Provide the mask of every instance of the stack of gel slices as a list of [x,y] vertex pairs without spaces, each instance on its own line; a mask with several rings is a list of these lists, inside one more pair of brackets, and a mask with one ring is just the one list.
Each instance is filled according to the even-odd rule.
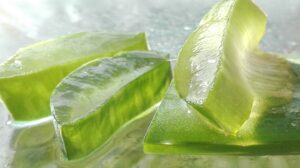
[[69,35],[38,43],[20,50],[12,57],[0,66],[0,92],[1,98],[15,121],[29,122],[53,117],[58,141],[65,156],[71,160],[86,157],[106,143],[115,132],[137,119],[148,114],[147,109],[161,102],[149,127],[144,142],[144,150],[148,153],[213,154],[255,155],[268,154],[291,154],[300,153],[300,59],[289,59],[273,53],[265,52],[259,49],[259,43],[264,34],[266,25],[266,15],[250,0],[222,0],[203,18],[198,27],[188,38],[180,52],[174,71],[174,79],[171,83],[172,73],[168,55],[160,52],[147,51],[147,41],[144,34],[133,35],[101,33],[81,33]]

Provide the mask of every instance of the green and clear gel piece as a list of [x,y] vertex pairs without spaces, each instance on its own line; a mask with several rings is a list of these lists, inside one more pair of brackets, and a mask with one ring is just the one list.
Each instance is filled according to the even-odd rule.
[[175,70],[175,79],[164,100],[158,109],[151,123],[144,141],[144,150],[148,153],[157,153],[164,154],[168,153],[189,154],[205,154],[256,155],[300,154],[300,68],[299,60],[291,60],[272,53],[261,52],[258,48],[258,44],[265,31],[266,18],[262,11],[250,0],[223,0],[218,3],[203,19],[196,31],[192,33],[181,50]]
[[41,42],[35,44],[25,48],[20,49],[15,55],[1,65],[0,66],[0,95],[2,100],[10,112],[13,119],[19,121],[30,121],[46,117],[50,115],[50,109],[49,102],[51,93],[57,84],[69,73],[84,63],[97,58],[112,56],[121,51],[140,50],[147,50],[147,42],[144,33],[133,35],[102,33],[95,32],[93,33],[81,33],[69,35]]
[[[235,135],[229,134],[213,124],[204,116],[183,100],[178,94],[173,83],[167,93],[165,98],[159,107],[149,127],[144,140],[144,150],[146,153],[163,154],[198,154],[205,155],[209,154],[218,155],[251,155],[255,156],[260,155],[287,155],[300,154],[300,95],[300,85],[296,85],[296,90],[290,103],[275,108],[271,108],[263,114],[251,116],[239,131]],[[300,72],[300,67],[299,63],[297,67]],[[300,81],[300,73],[298,74],[298,78]]]
[[140,114],[160,101],[163,97],[169,85],[171,78],[171,70],[167,55],[153,52],[129,52],[116,57],[103,59],[98,59],[84,65],[67,76],[56,88],[51,98],[51,105],[52,113],[55,119],[55,124],[58,137],[65,155],[69,159],[78,159],[86,156],[105,143],[115,131]]
[[258,113],[272,107],[289,102],[292,96],[294,87],[295,76],[291,68],[286,60],[274,54],[267,53],[263,53],[258,49],[258,45],[265,31],[266,17],[262,11],[250,0],[224,0],[216,4],[210,12],[203,18],[195,32],[193,32],[187,40],[180,53],[175,69],[175,85],[180,97],[193,107],[218,127],[224,130],[229,134],[236,134],[252,113]]

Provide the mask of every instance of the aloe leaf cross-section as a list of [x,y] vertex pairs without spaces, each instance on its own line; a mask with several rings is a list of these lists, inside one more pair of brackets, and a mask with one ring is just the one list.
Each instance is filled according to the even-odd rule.
[[185,154],[250,155],[257,155],[300,154],[300,148],[300,68],[299,59],[291,59],[274,53],[264,52],[258,48],[258,43],[264,32],[266,18],[260,9],[250,0],[223,0],[218,3],[204,18],[195,32],[191,34],[181,51],[175,70],[175,85],[172,84],[156,113],[148,129],[144,142],[144,151],[148,153],[157,153],[161,154],[172,153]]
[[[266,15],[250,0],[222,0],[215,5],[212,9],[202,20],[199,26],[189,37],[185,43],[180,53],[175,69],[175,86],[179,96],[208,119],[215,125],[224,130],[229,134],[236,134],[240,128],[249,117],[253,113],[259,112],[271,107],[288,102],[292,96],[295,76],[286,60],[276,55],[270,54],[262,54],[258,47],[259,43],[265,32],[266,22]],[[258,109],[252,109],[257,107],[258,101],[260,105]]]
[[57,87],[51,97],[51,108],[55,121],[56,132],[64,154],[69,159],[78,159],[88,155],[92,152],[99,148],[119,129],[136,117],[143,114],[144,111],[156,104],[162,99],[169,85],[171,78],[171,72],[170,63],[166,54],[151,52],[128,52],[115,57],[95,60],[86,64],[74,71],[63,80]]
[[[218,155],[249,155],[253,156],[262,155],[287,155],[300,154],[300,82],[296,83],[293,95],[289,103],[271,108],[268,108],[265,112],[250,116],[236,134],[230,134],[218,127],[179,96],[175,88],[174,84],[172,84],[164,99],[158,108],[154,117],[151,122],[144,140],[144,150],[146,153],[163,154],[186,154],[191,155],[198,154],[205,155],[209,154]],[[300,81],[300,63],[289,62],[297,74],[298,81]]]
[[2,100],[10,112],[13,119],[19,121],[27,121],[39,119],[51,115],[49,103],[51,93],[57,84],[69,73],[84,63],[97,58],[103,57],[112,56],[121,51],[142,50],[147,50],[147,44],[145,36],[143,33],[134,35],[94,32],[85,32],[59,37],[51,40],[43,41],[21,49],[13,56],[4,63],[0,65],[0,95]]

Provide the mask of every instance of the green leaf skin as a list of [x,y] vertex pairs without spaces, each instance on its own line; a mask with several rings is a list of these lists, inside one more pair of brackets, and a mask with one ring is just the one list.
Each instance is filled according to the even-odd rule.
[[199,111],[216,125],[231,134],[235,134],[241,126],[248,118],[251,112],[253,104],[257,98],[255,88],[249,87],[249,70],[254,69],[249,67],[249,59],[255,59],[256,55],[253,53],[257,48],[260,41],[265,31],[266,18],[263,12],[250,0],[223,0],[216,4],[213,8],[202,20],[199,26],[189,37],[185,43],[179,55],[178,61],[175,67],[175,83],[176,89],[181,97]]
[[19,50],[16,54],[0,66],[0,92],[1,98],[11,114],[13,119],[19,121],[28,121],[38,119],[49,116],[51,114],[49,105],[50,95],[57,84],[69,73],[84,63],[97,58],[112,56],[121,51],[142,50],[147,50],[147,44],[145,36],[143,33],[135,35],[115,34],[93,32],[95,33],[81,33],[69,35],[50,40],[44,41]]
[[51,108],[55,121],[58,137],[61,142],[63,151],[68,159],[79,159],[89,154],[106,142],[113,133],[133,118],[160,101],[163,97],[169,85],[171,78],[171,72],[170,65],[166,55],[153,52],[129,52],[116,57],[96,60],[84,65],[66,77],[56,88],[51,98]]

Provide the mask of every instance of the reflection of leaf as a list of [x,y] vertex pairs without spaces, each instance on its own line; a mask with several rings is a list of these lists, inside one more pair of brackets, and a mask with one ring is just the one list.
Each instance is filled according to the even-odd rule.
[[171,79],[171,73],[170,64],[165,54],[153,52],[129,52],[116,57],[95,60],[85,65],[74,71],[61,82],[55,90],[51,99],[51,107],[54,116],[60,143],[63,151],[69,159],[78,159],[87,155],[106,142],[109,137],[117,130],[133,118],[160,101],[164,95]]
[[[190,36],[181,50],[175,70],[175,86],[180,96],[214,124],[224,130],[229,134],[236,134],[239,129],[252,113],[256,113],[280,104],[284,104],[291,99],[293,92],[293,74],[287,61],[273,54],[263,53],[257,51],[258,45],[265,31],[266,18],[262,11],[250,0],[222,0],[202,19],[198,28]],[[258,109],[252,109],[258,103],[260,104]]]
[[46,165],[52,164],[53,165],[56,158],[57,145],[54,140],[54,130],[52,122],[48,122],[30,127],[26,127],[16,128],[14,132],[13,137],[11,140],[11,150],[15,151],[13,155],[13,159],[11,160],[9,164],[11,168],[38,168],[43,167]]
[[122,51],[139,50],[147,50],[147,42],[146,44],[145,34],[129,35],[102,33],[78,33],[57,38],[41,42],[19,50],[16,54],[4,63],[0,65],[0,91],[1,97],[15,120],[32,120],[41,118],[50,115],[49,100],[51,94],[56,85],[69,73],[79,66],[93,59],[110,56]]
[[[145,115],[134,121],[121,129],[100,149],[99,149],[87,158],[79,161],[71,161],[63,160],[56,154],[57,148],[51,137],[48,142],[44,141],[49,138],[42,138],[42,136],[50,137],[46,133],[53,135],[53,129],[51,124],[43,124],[40,126],[35,126],[34,129],[26,128],[19,129],[14,136],[15,144],[11,147],[16,150],[12,161],[10,165],[11,168],[81,168],[124,168],[130,167],[135,168],[193,168],[197,167],[206,168],[226,167],[235,168],[289,168],[295,168],[300,164],[300,160],[299,156],[261,156],[254,157],[232,156],[198,156],[176,155],[156,155],[144,154],[142,144],[145,132],[153,116],[153,109],[150,109]],[[36,142],[40,145],[33,145],[32,141],[36,141],[38,136],[39,134],[42,140]],[[29,137],[34,136],[34,132],[38,134],[32,138]],[[21,129],[28,133],[22,133]]]
[[14,129],[14,133],[12,138],[11,141],[11,146],[12,148],[17,150],[19,149],[23,149],[41,146],[45,143],[47,143],[53,140],[54,138],[54,128],[52,122],[47,122],[38,125],[26,127],[17,127]]
[[42,145],[44,146],[37,147],[27,148],[29,149],[18,150],[16,151],[10,164],[9,164],[11,168],[40,168],[45,167],[50,164],[54,165],[56,150],[54,150],[56,146],[55,144],[49,142],[49,143]]

